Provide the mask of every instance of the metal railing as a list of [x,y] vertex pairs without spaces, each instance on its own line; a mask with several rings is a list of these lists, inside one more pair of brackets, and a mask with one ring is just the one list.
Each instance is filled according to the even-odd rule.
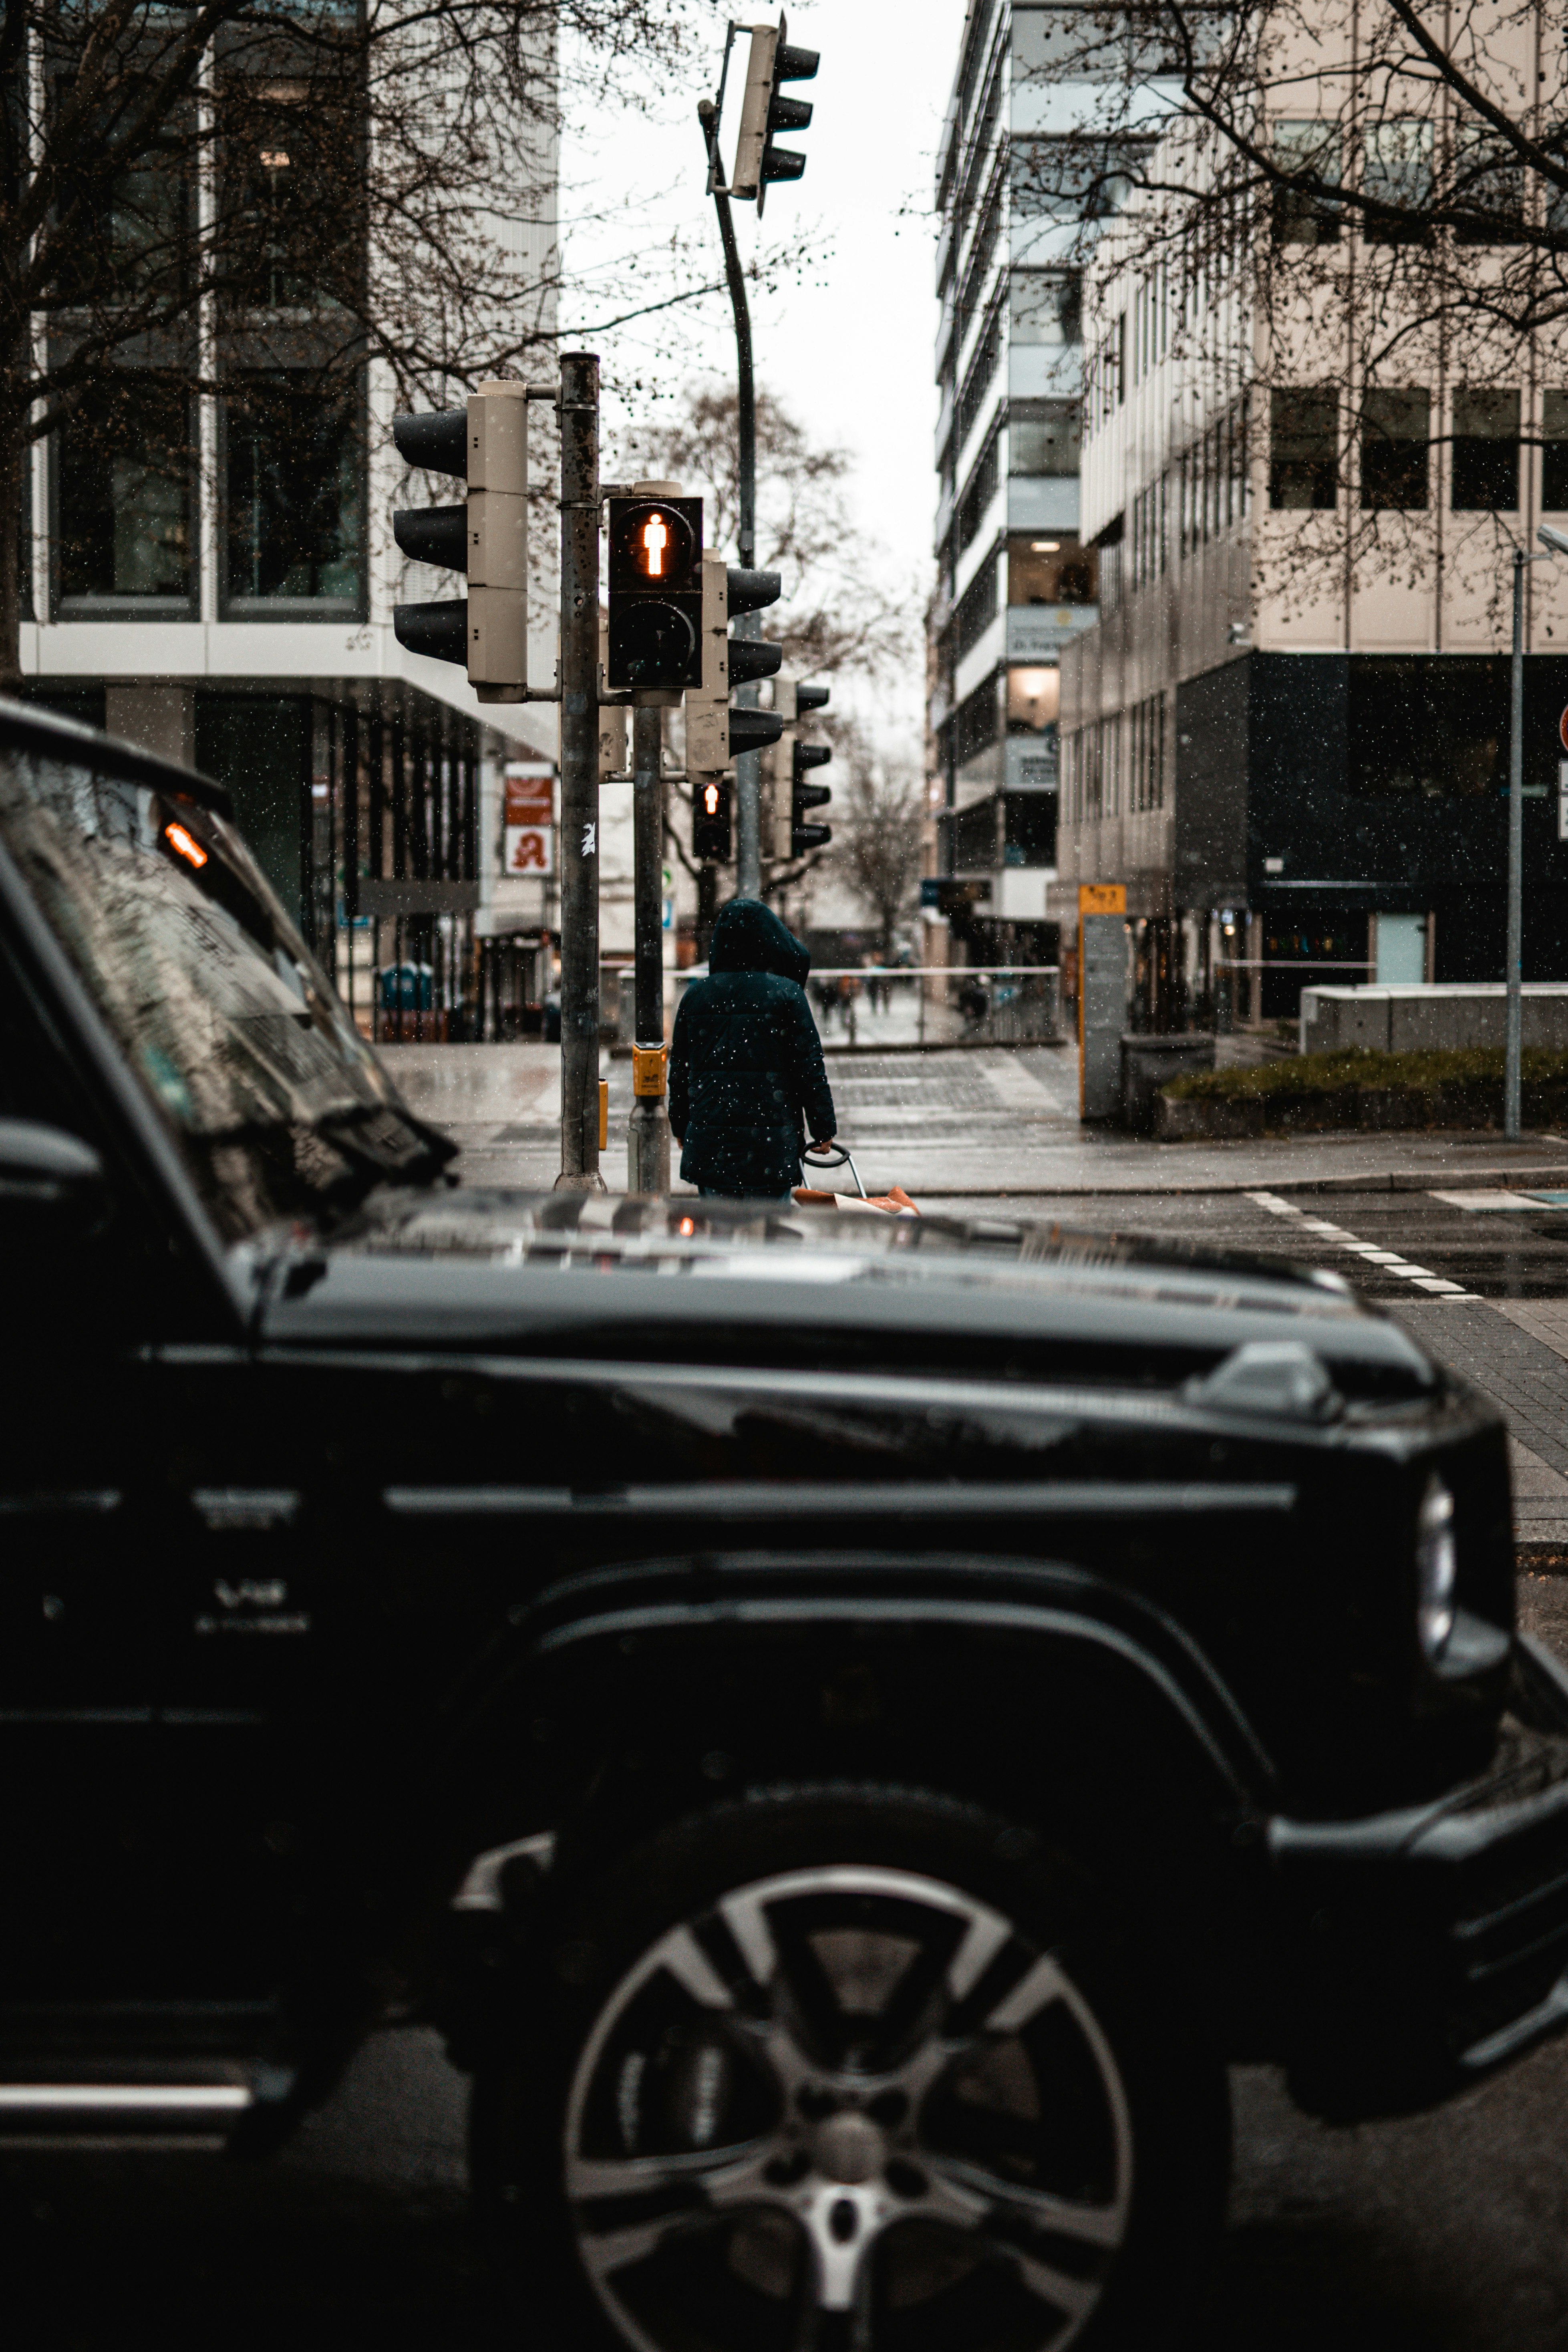
[[[805,983],[826,1043],[837,1021],[849,1045],[1055,1043],[1062,1036],[1059,964],[815,967]],[[674,974],[678,992],[704,974],[704,967]],[[911,1034],[889,1036],[886,1031],[907,1026]],[[901,1010],[910,1017],[901,1024],[893,1017]],[[907,1002],[910,990],[916,992],[913,1006]]]

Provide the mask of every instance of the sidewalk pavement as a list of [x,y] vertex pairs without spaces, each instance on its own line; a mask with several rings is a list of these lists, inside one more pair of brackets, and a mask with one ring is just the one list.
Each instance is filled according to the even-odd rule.
[[[1055,1196],[1391,1187],[1419,1189],[1521,1181],[1568,1172],[1568,1139],[1538,1136],[1513,1147],[1488,1135],[1332,1135],[1228,1142],[1159,1143],[1079,1124],[1076,1048],[1023,1047],[833,1055],[828,1065],[840,1129],[869,1192],[898,1183],[929,1206],[1038,1193]],[[463,1171],[469,1182],[542,1189],[552,1185],[559,1167],[559,1047],[522,1043],[510,1045],[403,1045],[385,1048],[384,1064],[416,1111],[449,1132],[463,1149]],[[625,1189],[626,1119],[631,1107],[629,1062],[609,1062],[610,1120],[603,1172],[610,1190]]]

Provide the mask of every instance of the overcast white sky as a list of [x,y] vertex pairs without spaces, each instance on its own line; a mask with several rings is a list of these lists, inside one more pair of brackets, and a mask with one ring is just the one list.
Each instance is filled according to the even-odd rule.
[[[752,305],[757,377],[796,414],[816,439],[847,447],[856,460],[852,502],[866,529],[881,543],[887,576],[929,583],[934,493],[932,436],[935,425],[932,181],[935,146],[956,62],[964,0],[798,0],[787,9],[789,41],[821,51],[818,77],[789,88],[816,108],[809,129],[782,138],[809,157],[803,181],[772,187],[762,223],[750,205],[735,205],[742,251],[789,246],[804,233],[819,238],[821,263]],[[562,164],[568,266],[589,282],[602,266],[635,250],[652,252],[674,233],[706,240],[717,273],[721,261],[712,205],[706,195],[697,100],[715,88],[724,27],[718,16],[708,76],[660,100],[644,118],[618,111],[568,140]],[[663,404],[688,375],[733,375],[734,348],[728,298],[721,295],[592,339],[617,379],[642,382],[641,403]],[[898,733],[918,741],[924,679],[917,665],[885,718]],[[604,310],[568,304],[563,325],[603,318]],[[776,6],[736,8],[746,22],[776,21]],[[658,259],[643,263],[640,288],[655,293]],[[586,212],[621,214],[616,220],[572,226]]]

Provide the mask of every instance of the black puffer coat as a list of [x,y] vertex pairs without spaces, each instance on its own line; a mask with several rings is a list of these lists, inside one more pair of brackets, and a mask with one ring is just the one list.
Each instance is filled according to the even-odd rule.
[[676,1012],[669,1076],[669,1114],[673,1131],[684,1143],[679,1172],[685,1181],[735,1197],[777,1198],[800,1181],[803,1142],[833,1136],[836,1121],[817,1033],[802,985],[809,969],[809,954],[773,911],[755,899],[736,899],[722,908],[712,934],[708,977],[690,985]]

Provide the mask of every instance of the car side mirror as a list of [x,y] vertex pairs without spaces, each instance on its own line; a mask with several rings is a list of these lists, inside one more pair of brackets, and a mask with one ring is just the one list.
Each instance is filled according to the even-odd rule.
[[104,1168],[98,1153],[81,1139],[63,1130],[32,1120],[0,1118],[0,1218],[13,1240],[31,1235],[81,1239],[100,1229],[109,1217],[110,1200]]

